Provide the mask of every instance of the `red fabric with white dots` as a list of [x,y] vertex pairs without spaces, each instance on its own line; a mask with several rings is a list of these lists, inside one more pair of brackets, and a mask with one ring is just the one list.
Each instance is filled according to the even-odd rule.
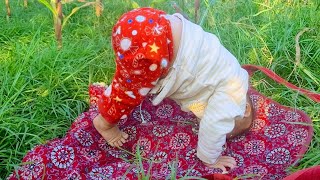
[[150,8],[140,8],[128,12],[122,15],[114,27],[112,34],[112,43],[114,51],[116,55],[116,71],[110,87],[104,92],[98,103],[99,112],[105,119],[108,123],[117,123],[121,118],[125,118],[131,112],[133,108],[140,104],[147,94],[155,85],[157,81],[168,69],[168,67],[172,59],[173,51],[172,33],[170,23],[166,18],[166,13],[162,11]]

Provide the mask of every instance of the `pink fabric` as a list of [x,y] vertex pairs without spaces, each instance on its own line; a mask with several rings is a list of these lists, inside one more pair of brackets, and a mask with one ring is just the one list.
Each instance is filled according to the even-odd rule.
[[206,175],[202,177],[206,179],[209,180],[231,180],[233,179],[229,176],[225,174],[213,173],[215,174]]
[[[92,125],[92,119],[98,114],[96,102],[105,88],[97,86],[90,86],[91,106],[88,111],[83,113],[77,118],[64,138],[52,140],[45,144],[36,146],[23,158],[23,165],[9,177],[10,180],[15,179],[36,179],[40,178],[49,179],[119,179],[123,177],[127,179],[136,179],[141,173],[138,161],[133,161],[133,156],[122,150],[108,146],[105,141],[99,134]],[[252,179],[283,179],[287,174],[286,169],[293,164],[296,164],[306,151],[313,134],[313,127],[304,124],[311,124],[310,118],[301,111],[285,107],[263,96],[254,90],[250,90],[250,97],[253,103],[255,116],[252,127],[247,134],[237,137],[227,142],[223,154],[231,156],[236,159],[238,167],[229,173],[229,177],[241,177],[245,175],[251,175]],[[149,169],[153,179],[163,179],[170,176],[172,166],[176,168],[177,177],[185,176],[212,177],[214,173],[222,172],[217,169],[210,169],[204,166],[196,156],[197,134],[198,126],[195,116],[191,113],[183,112],[173,100],[166,99],[157,106],[152,106],[151,102],[152,96],[148,96],[141,105],[135,108],[129,117],[120,121],[118,126],[130,135],[129,140],[123,148],[127,151],[135,153],[138,146],[142,156],[150,160],[143,159],[141,163],[146,174]],[[152,163],[150,159],[157,161]]]
[[320,180],[320,166],[316,166],[312,167],[302,170],[296,172],[288,176],[289,177],[284,178],[284,180]]
[[264,67],[253,65],[243,65],[242,67],[248,71],[251,77],[255,71],[259,70],[265,74],[272,79],[279,83],[284,85],[289,88],[297,91],[307,96],[314,101],[318,103],[320,103],[320,94],[301,88],[298,87],[290,83],[285,80],[269,69]]

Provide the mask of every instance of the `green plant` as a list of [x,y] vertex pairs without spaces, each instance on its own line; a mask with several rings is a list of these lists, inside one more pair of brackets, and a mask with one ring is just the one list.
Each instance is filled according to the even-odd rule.
[[5,0],[5,3],[7,12],[7,16],[10,17],[11,16],[11,12],[9,0]]
[[[147,180],[152,179],[152,170],[154,169],[153,164],[160,164],[163,162],[159,161],[155,161],[152,156],[150,159],[143,157],[140,149],[139,140],[137,145],[135,153],[130,152],[120,147],[119,148],[122,152],[131,155],[133,159],[127,160],[129,159],[121,158],[125,161],[131,163],[131,165],[123,175],[124,178],[134,167],[138,171],[137,175],[139,180]],[[177,157],[175,160],[170,162],[169,165],[170,175],[169,173],[165,179],[168,180],[173,180],[177,179],[178,176],[177,172],[178,168],[177,163],[179,162]],[[192,176],[189,176],[190,172],[192,171],[195,166],[196,165],[194,165],[185,173],[183,177],[178,178],[178,180],[196,179],[203,180],[204,180],[204,178]],[[148,164],[148,168],[147,171],[144,167],[144,164]],[[158,150],[158,143],[155,150],[156,153]]]
[[99,17],[101,16],[103,9],[102,4],[103,6],[102,0],[96,0],[95,7],[96,16]]
[[82,8],[89,6],[96,5],[96,9],[100,9],[95,12],[99,12],[97,14],[97,16],[101,14],[101,1],[91,2],[81,1],[85,3],[84,4],[73,9],[72,9],[71,13],[64,18],[63,19],[63,15],[62,4],[69,3],[73,2],[73,0],[37,0],[40,2],[52,12],[54,21],[55,35],[58,44],[58,48],[61,49],[62,47],[62,31],[66,24],[69,18],[75,14],[76,12]]
[[[109,37],[113,25],[120,15],[132,8],[131,0],[104,1],[105,13],[96,23],[96,15],[81,10],[67,22],[68,28],[63,29],[64,37],[64,47],[57,53],[55,39],[49,38],[52,33],[52,19],[48,17],[48,10],[43,8],[42,4],[29,2],[29,7],[25,8],[18,3],[22,0],[10,1],[11,7],[15,7],[14,14],[8,22],[6,18],[0,18],[0,109],[0,136],[4,138],[0,139],[0,179],[5,179],[20,163],[25,154],[33,147],[54,138],[63,137],[74,119],[88,107],[87,101],[88,97],[87,87],[91,82],[103,81],[109,83],[115,70],[114,57]],[[270,68],[289,81],[299,86],[320,93],[320,40],[319,26],[320,18],[320,3],[314,0],[309,0],[307,4],[300,1],[230,0],[218,0],[214,1],[204,0],[200,2],[199,23],[204,29],[217,35],[220,39],[222,44],[230,50],[239,60],[241,64],[253,64],[260,65]],[[292,167],[289,171],[294,171],[320,164],[320,106],[297,93],[275,83],[257,73],[252,80],[252,85],[262,93],[282,104],[300,109],[306,112],[313,121],[314,136],[308,150],[296,166]],[[186,14],[193,18],[194,9],[192,1],[174,0]],[[295,37],[306,27],[311,29],[299,37],[300,55],[300,63],[293,72],[296,62]],[[154,6],[170,13],[175,11],[171,5],[172,1],[167,1],[162,5],[157,4]],[[0,1],[0,7],[5,7],[5,1]],[[141,0],[135,0],[142,6]],[[137,167],[134,162],[131,167]],[[149,162],[146,158],[142,162]],[[68,10],[68,5],[63,9]]]

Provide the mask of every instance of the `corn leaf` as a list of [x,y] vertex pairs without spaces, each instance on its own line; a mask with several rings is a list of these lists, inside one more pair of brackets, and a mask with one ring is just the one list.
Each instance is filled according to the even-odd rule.
[[140,7],[138,3],[134,1],[132,1],[132,7],[135,9]]
[[151,7],[153,7],[158,4],[162,4],[166,2],[166,0],[153,0],[151,4]]
[[93,5],[96,3],[94,2],[88,2],[86,3],[81,6],[73,8],[70,14],[64,18],[64,19],[62,26],[62,30],[63,28],[66,24],[70,17],[76,13],[76,12],[82,8]]
[[315,82],[313,83],[315,83],[319,86],[320,86],[319,79],[318,79],[314,76],[312,72],[311,72],[305,67],[301,64],[299,64],[298,67],[310,78]]
[[50,4],[51,3],[46,0],[38,0],[38,1],[47,7],[54,15],[55,16],[57,16],[57,12],[56,12],[55,8],[52,8],[54,7]]

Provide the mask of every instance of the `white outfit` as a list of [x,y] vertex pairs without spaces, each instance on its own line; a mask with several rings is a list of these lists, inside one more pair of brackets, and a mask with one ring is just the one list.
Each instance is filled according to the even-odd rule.
[[215,35],[206,32],[199,26],[187,20],[180,14],[173,14],[182,20],[182,31],[179,49],[175,60],[168,74],[165,78],[159,80],[155,87],[150,92],[154,94],[158,94],[153,100],[154,105],[159,104],[164,98],[168,97],[176,101],[186,111],[192,111],[200,120],[200,127],[198,137],[197,157],[201,160],[207,163],[213,164],[221,154],[222,148],[226,141],[226,134],[233,130],[236,116],[243,117],[245,111],[246,101],[246,95],[248,88],[248,74],[240,65],[235,57],[227,50],[223,47],[218,39]]

